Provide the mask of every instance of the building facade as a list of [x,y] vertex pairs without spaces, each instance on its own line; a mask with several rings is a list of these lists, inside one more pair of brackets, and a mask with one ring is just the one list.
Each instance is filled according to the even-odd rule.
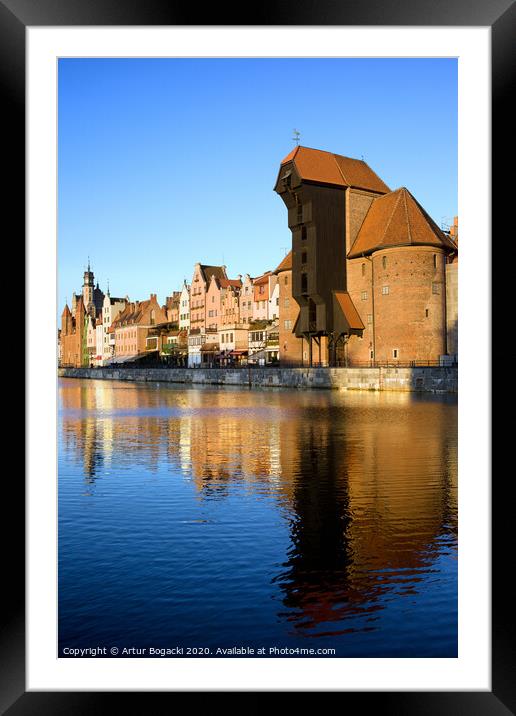
[[391,191],[365,162],[318,150],[298,146],[282,161],[275,188],[287,207],[289,228],[292,232],[292,294],[300,309],[294,333],[308,343],[308,363],[334,364],[399,363],[438,363],[447,352],[446,303],[446,263],[457,248],[452,239],[441,231],[406,188]]
[[180,296],[179,317],[179,329],[188,331],[190,327],[190,287],[185,280],[182,288]]
[[124,309],[114,320],[111,327],[115,335],[115,360],[133,358],[146,352],[147,348],[147,337],[150,329],[161,323],[167,323],[167,318],[165,309],[159,305],[156,294],[151,294],[148,300],[128,303]]
[[294,367],[302,366],[308,358],[308,354],[304,355],[307,347],[304,342],[302,337],[297,337],[293,330],[299,315],[299,305],[292,296],[292,251],[290,251],[277,267],[275,273],[278,279],[277,284],[279,304],[278,333],[278,356],[281,364]]
[[190,326],[191,330],[195,329],[204,332],[207,324],[207,310],[206,296],[212,276],[216,278],[227,278],[225,266],[213,266],[197,263],[195,265],[190,290]]

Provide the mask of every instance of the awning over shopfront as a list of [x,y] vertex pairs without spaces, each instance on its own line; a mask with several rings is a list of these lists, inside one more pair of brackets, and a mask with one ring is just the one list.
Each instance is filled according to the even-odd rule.
[[365,327],[347,291],[333,291],[334,327],[337,334],[357,335],[361,336]]
[[263,359],[264,361],[267,357],[267,353],[269,353],[265,350],[261,350],[248,355],[249,360],[258,360]]
[[106,361],[106,365],[113,365],[136,361],[134,360],[138,358],[138,354],[133,354],[135,355],[123,356],[117,356],[110,359]]

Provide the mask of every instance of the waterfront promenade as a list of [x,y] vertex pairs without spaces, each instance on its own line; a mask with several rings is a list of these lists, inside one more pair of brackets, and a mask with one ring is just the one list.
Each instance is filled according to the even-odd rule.
[[258,367],[233,369],[229,368],[120,368],[112,367],[90,368],[61,368],[57,371],[60,377],[147,382],[230,385],[246,385],[250,387],[271,387],[358,390],[443,393],[457,393],[458,381],[458,367],[433,366],[425,367],[327,368],[264,368]]

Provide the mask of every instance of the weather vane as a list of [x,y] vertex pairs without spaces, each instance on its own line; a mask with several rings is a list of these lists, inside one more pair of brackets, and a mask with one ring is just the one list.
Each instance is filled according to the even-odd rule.
[[300,132],[296,129],[293,130],[294,135],[292,139],[296,142],[296,145],[299,145]]

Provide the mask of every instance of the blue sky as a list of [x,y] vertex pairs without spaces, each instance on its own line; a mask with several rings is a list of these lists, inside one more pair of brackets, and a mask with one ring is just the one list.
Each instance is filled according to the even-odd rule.
[[194,263],[226,264],[231,277],[246,273],[257,275],[278,265],[291,241],[284,204],[273,190],[280,162],[293,148],[293,128],[300,130],[301,144],[365,160],[392,189],[405,185],[439,225],[457,215],[457,60],[451,59],[60,59],[58,75],[58,292],[60,314],[66,298],[81,290],[83,271],[90,255],[92,269],[103,291],[109,278],[111,295],[127,295],[138,301],[156,292],[160,301],[191,278]]

